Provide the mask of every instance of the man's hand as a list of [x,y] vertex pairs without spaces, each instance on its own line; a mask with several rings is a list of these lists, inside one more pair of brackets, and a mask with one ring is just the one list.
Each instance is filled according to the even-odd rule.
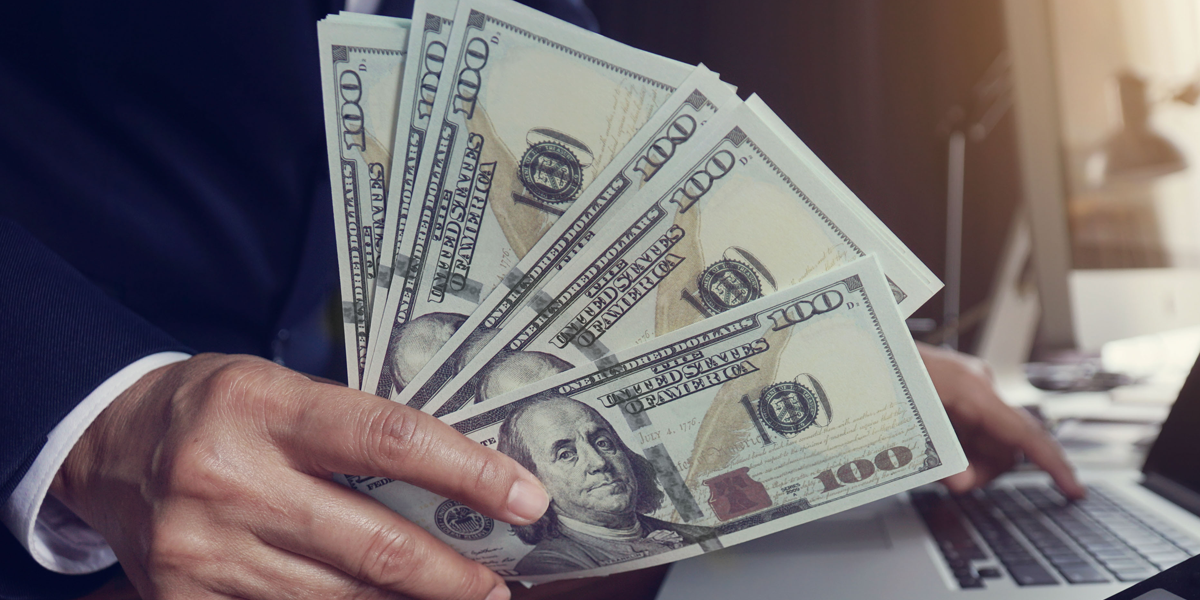
[[510,458],[473,442],[434,418],[398,404],[342,387],[320,383],[261,359],[208,354],[156,370],[125,392],[92,424],[61,467],[51,491],[109,541],[126,572],[145,599],[260,598],[364,599],[406,597],[498,600],[509,598],[508,588],[497,574],[461,555],[374,500],[329,481],[333,473],[368,474],[402,480],[462,502],[487,515],[514,524],[530,524],[544,513],[549,499],[537,479]]
[[1068,498],[1081,499],[1087,491],[1076,479],[1059,446],[1030,415],[1005,404],[995,393],[987,367],[980,359],[918,342],[918,348],[937,391],[944,405],[970,463],[964,472],[946,478],[943,482],[952,492],[961,493],[984,485],[1013,467],[1022,453],[1049,474]]

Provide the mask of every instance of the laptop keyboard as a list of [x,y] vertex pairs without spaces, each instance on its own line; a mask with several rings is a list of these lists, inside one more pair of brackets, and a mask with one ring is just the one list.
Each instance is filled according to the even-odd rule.
[[1026,485],[1009,488],[992,488],[954,497],[938,491],[923,490],[911,492],[912,503],[928,527],[960,588],[982,588],[986,579],[1000,577],[1002,569],[1020,586],[1076,584],[1141,581],[1200,552],[1200,541],[1143,510],[1120,502],[1116,497],[1092,487],[1086,500],[1071,503],[1049,485]]

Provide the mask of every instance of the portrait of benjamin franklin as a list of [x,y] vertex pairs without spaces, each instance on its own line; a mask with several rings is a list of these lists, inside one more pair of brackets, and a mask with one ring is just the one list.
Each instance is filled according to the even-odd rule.
[[421,316],[405,324],[394,333],[390,348],[391,354],[389,366],[392,378],[398,390],[407,386],[442,346],[446,344],[460,326],[464,323],[467,317],[461,314],[437,312]]
[[497,449],[518,461],[543,481],[552,502],[542,519],[530,525],[514,528],[520,540],[535,547],[515,566],[519,575],[538,575],[597,568],[648,556],[694,544],[710,532],[710,528],[669,523],[646,515],[661,507],[665,497],[650,461],[626,447],[608,421],[592,407],[564,396],[534,397],[518,405],[501,424]]
[[571,369],[573,365],[553,355],[535,351],[508,351],[501,353],[491,360],[479,376],[476,391],[477,403],[526,386]]

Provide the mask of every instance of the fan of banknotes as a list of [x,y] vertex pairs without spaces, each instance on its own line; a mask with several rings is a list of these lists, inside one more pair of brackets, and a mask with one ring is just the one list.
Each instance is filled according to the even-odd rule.
[[435,415],[465,435],[516,459],[542,479],[553,501],[545,517],[530,526],[514,527],[404,482],[346,474],[342,482],[377,499],[464,554],[509,578],[531,582],[605,574],[674,561],[788,528],[957,473],[967,463],[903,321],[942,284],[790,130],[756,95],[744,100],[715,73],[626,46],[507,0],[417,0],[412,20],[342,13],[319,22],[322,79],[350,385]]

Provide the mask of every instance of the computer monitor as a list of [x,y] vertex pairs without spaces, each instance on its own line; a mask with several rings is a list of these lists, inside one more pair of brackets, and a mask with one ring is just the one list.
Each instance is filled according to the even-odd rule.
[[1032,256],[1042,307],[1039,341],[1043,346],[1092,350],[1111,340],[1200,324],[1200,106],[1200,0],[1003,0],[1011,58],[1019,158],[1032,241]]

